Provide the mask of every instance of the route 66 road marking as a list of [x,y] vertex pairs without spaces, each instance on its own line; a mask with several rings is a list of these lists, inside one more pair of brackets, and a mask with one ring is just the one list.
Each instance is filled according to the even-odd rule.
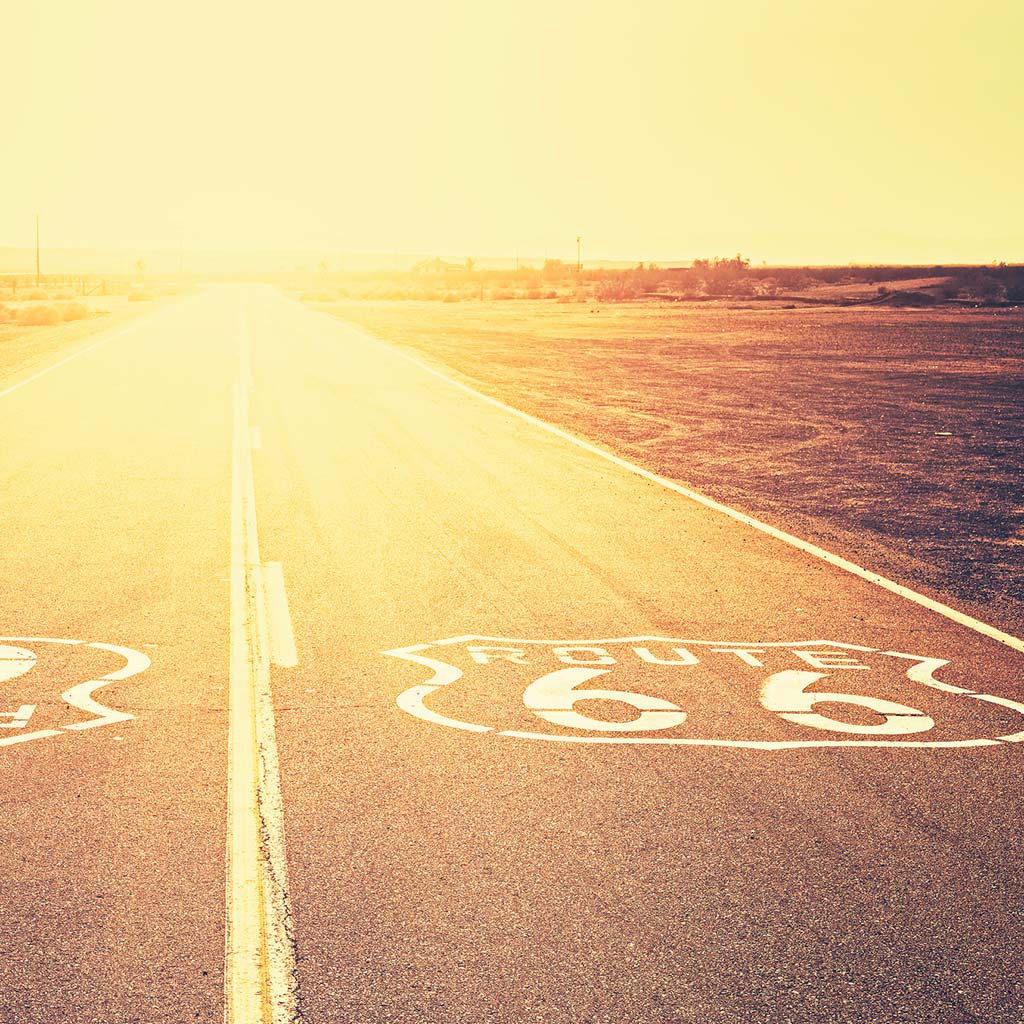
[[[139,651],[113,644],[65,639],[26,637],[0,637],[0,747],[61,735],[66,731],[80,731],[134,719],[132,714],[105,706],[93,697],[95,691],[113,682],[126,680],[143,672],[150,666],[150,659]],[[68,708],[92,717],[66,723],[54,728],[29,729],[38,707],[34,704],[22,703],[12,708],[6,700],[11,684],[23,677],[40,672],[38,653],[43,650],[43,645],[90,648],[113,655],[123,664],[104,675],[78,683],[64,690],[60,695]]]
[[[881,746],[916,748],[977,748],[1024,742],[1024,704],[942,681],[933,674],[948,664],[947,660],[827,640],[791,642],[743,643],[642,636],[573,641],[526,640],[466,635],[381,652],[431,670],[430,678],[401,692],[396,702],[403,711],[427,722],[465,731],[549,742],[705,746],[776,750],[810,747]],[[500,693],[517,688],[519,697],[485,714],[490,722],[456,718],[450,708],[463,695],[478,710],[484,693]],[[721,719],[743,723],[747,735],[722,735]],[[534,728],[501,728],[513,715],[532,717]]]

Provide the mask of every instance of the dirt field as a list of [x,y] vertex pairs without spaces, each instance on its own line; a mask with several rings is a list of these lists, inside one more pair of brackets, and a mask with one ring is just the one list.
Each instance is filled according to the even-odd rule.
[[628,303],[596,307],[537,302],[454,303],[349,301],[317,306],[455,370],[481,389],[708,494],[1012,630],[1024,629],[1024,310],[746,309],[713,304]]

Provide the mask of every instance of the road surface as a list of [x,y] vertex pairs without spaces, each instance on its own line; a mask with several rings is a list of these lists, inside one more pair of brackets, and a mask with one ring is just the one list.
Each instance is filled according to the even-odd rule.
[[589,1022],[913,1022],[1002,1024],[1024,1020],[1021,788],[1024,644],[890,583],[762,530],[468,390],[460,381],[265,288],[213,287],[52,358],[53,370],[0,381],[0,762],[5,843],[0,854],[0,1020],[16,1022]]

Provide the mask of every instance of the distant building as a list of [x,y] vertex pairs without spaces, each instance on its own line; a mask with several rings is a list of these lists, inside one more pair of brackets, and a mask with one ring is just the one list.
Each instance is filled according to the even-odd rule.
[[413,266],[413,272],[419,274],[445,274],[453,272],[464,272],[467,268],[465,264],[448,262],[438,257],[432,257],[420,261]]

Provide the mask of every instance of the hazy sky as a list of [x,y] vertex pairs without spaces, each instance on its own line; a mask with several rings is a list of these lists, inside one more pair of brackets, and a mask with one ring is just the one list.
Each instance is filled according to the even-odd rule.
[[455,0],[234,2],[230,0],[32,0],[5,10],[0,86],[0,244],[30,244],[37,207],[50,245],[153,247],[252,248],[321,248],[337,251],[431,251],[457,255],[574,255],[576,233],[583,234],[585,255],[660,260],[736,252],[771,262],[1024,260],[1024,59],[1024,4],[1017,0],[919,2],[838,0],[631,0]]

